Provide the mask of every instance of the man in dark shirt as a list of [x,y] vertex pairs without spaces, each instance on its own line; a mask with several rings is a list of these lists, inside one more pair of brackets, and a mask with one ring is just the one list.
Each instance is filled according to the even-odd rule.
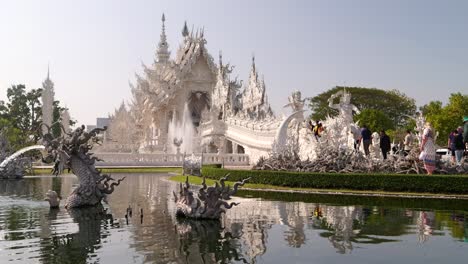
[[366,156],[370,156],[368,155],[370,154],[369,147],[372,143],[372,138],[371,134],[372,134],[370,130],[368,129],[366,125],[364,125],[361,131],[361,140],[363,143],[363,145]]
[[456,164],[459,165],[461,164],[461,160],[462,160],[465,149],[465,145],[463,135],[463,128],[458,126],[457,133],[454,140],[455,152]]
[[387,154],[390,150],[391,148],[391,144],[389,136],[386,134],[384,130],[381,130],[380,135],[380,146],[382,153],[384,161],[386,158],[387,160]]

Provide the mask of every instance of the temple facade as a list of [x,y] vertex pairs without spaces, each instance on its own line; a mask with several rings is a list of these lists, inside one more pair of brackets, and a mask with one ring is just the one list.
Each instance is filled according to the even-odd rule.
[[[123,103],[116,111],[111,120],[108,136],[108,142],[127,150],[137,148],[139,153],[158,152],[165,152],[169,150],[175,139],[170,134],[170,122],[188,122],[184,116],[188,116],[195,132],[192,139],[183,138],[194,142],[192,152],[214,152],[233,153],[246,151],[239,144],[230,140],[222,126],[228,119],[250,120],[252,122],[275,123],[274,128],[278,127],[277,122],[269,104],[264,79],[260,77],[253,57],[249,80],[244,86],[242,81],[230,77],[233,66],[224,63],[220,52],[217,64],[206,48],[207,42],[204,29],[193,30],[189,31],[186,22],[183,27],[180,45],[172,58],[166,36],[165,19],[163,14],[162,19],[162,30],[152,66],[143,65],[143,74],[136,74],[136,82],[130,84],[133,97],[127,108]],[[131,125],[122,133],[124,124]],[[129,127],[137,127],[132,132]],[[124,147],[128,144],[138,145]]]

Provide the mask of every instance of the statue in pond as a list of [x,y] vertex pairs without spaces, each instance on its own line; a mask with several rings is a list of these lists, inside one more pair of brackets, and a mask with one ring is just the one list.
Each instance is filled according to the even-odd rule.
[[225,184],[229,174],[219,180],[219,185],[217,181],[215,186],[207,187],[205,177],[203,177],[202,187],[198,193],[198,197],[195,197],[192,191],[190,191],[190,185],[187,178],[184,187],[181,182],[180,186],[179,197],[174,191],[173,193],[175,198],[176,208],[176,216],[181,217],[185,217],[197,219],[220,219],[221,215],[226,212],[226,210],[238,205],[238,203],[230,202],[232,203],[225,202],[231,199],[231,196],[237,193],[239,187],[244,185],[250,178],[244,179],[243,181],[235,183],[232,189],[229,185],[227,187]]
[[102,174],[95,167],[95,162],[99,160],[97,157],[93,157],[93,153],[89,152],[92,149],[93,143],[99,143],[98,134],[107,128],[98,128],[94,129],[89,132],[85,131],[84,126],[79,127],[70,133],[64,132],[62,136],[54,138],[50,132],[50,127],[44,124],[47,128],[47,133],[42,136],[42,143],[47,154],[42,160],[46,163],[54,163],[53,170],[53,174],[57,175],[63,172],[66,168],[78,177],[79,181],[79,186],[74,189],[66,201],[65,208],[71,208],[89,206],[96,206],[101,204],[102,199],[113,192],[115,187],[119,185],[124,178],[117,180],[113,179],[110,175]]

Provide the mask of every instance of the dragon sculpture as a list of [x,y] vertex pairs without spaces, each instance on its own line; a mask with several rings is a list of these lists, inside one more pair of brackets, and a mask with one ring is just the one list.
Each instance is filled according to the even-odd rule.
[[62,136],[54,138],[51,133],[49,125],[41,124],[47,127],[47,133],[42,136],[42,143],[47,154],[43,158],[43,162],[48,163],[54,163],[53,170],[54,175],[60,174],[66,168],[78,177],[79,181],[79,186],[74,189],[66,201],[65,208],[73,208],[87,206],[96,206],[100,204],[103,199],[114,191],[115,186],[118,186],[125,177],[116,181],[109,175],[103,174],[95,168],[95,162],[101,160],[96,157],[93,157],[93,153],[88,152],[92,149],[93,143],[99,143],[99,138],[96,136],[101,132],[106,130],[106,127],[94,129],[87,133],[82,125],[69,134],[64,132]]
[[228,174],[219,180],[219,185],[216,181],[215,186],[207,187],[205,177],[203,177],[202,188],[199,189],[198,198],[194,197],[193,193],[190,189],[190,185],[188,181],[188,177],[186,178],[185,187],[181,182],[180,185],[179,197],[174,191],[173,193],[175,198],[176,208],[176,216],[198,219],[220,219],[221,215],[226,212],[226,209],[230,209],[234,206],[236,206],[240,203],[229,203],[225,200],[230,200],[232,195],[236,194],[238,190],[238,187],[243,186],[250,178],[245,179],[240,182],[236,182],[232,189],[228,184],[226,187],[225,182],[230,174]]

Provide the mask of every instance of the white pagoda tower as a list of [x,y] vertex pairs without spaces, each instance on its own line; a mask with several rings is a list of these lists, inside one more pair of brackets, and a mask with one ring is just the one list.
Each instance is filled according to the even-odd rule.
[[[48,126],[50,127],[52,125],[53,121],[53,105],[55,92],[54,91],[54,84],[50,79],[49,69],[48,67],[47,77],[43,83],[42,86],[43,91],[42,92],[42,122]],[[42,129],[43,134],[47,133],[47,128],[43,126]]]

